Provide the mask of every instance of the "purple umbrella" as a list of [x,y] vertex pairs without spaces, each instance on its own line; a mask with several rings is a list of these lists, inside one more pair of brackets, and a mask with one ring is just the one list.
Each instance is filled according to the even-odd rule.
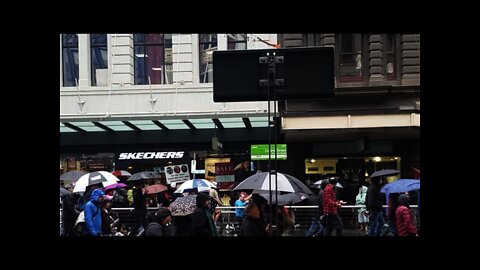
[[127,185],[123,183],[117,183],[110,185],[103,188],[106,192],[106,190],[114,189],[118,187],[127,187]]

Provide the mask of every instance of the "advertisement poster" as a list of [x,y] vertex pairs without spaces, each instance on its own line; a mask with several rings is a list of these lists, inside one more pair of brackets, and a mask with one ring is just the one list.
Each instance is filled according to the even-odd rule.
[[165,170],[166,180],[168,184],[170,184],[176,182],[183,182],[189,180],[190,180],[189,169],[187,164],[181,164],[179,165],[165,166]]
[[216,163],[215,166],[215,171],[216,173],[215,180],[217,183],[219,189],[226,189],[233,184],[235,179],[234,176],[234,164],[230,163]]

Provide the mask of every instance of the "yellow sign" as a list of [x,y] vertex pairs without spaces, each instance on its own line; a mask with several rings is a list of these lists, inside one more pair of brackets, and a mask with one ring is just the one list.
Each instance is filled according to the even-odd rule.
[[332,174],[336,173],[336,165],[338,161],[337,159],[306,159],[305,162],[305,173],[308,174]]

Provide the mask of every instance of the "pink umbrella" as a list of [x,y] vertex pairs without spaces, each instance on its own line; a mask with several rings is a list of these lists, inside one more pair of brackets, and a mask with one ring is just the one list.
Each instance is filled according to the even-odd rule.
[[157,184],[153,185],[151,185],[146,187],[145,189],[147,190],[147,194],[151,194],[158,193],[164,191],[168,189],[165,185]]

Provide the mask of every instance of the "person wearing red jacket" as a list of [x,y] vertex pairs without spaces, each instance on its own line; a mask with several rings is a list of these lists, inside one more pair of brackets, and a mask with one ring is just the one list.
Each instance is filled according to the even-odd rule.
[[409,206],[409,196],[406,194],[401,194],[398,199],[398,206],[395,213],[396,217],[396,227],[398,236],[418,236],[416,226],[414,220],[413,214]]
[[347,202],[336,200],[334,189],[334,187],[338,181],[334,178],[330,178],[329,183],[325,188],[323,194],[323,212],[326,217],[326,223],[324,231],[324,236],[331,236],[333,229],[336,229],[336,236],[341,236],[343,227],[341,220],[338,214],[337,208],[341,207],[341,205]]

